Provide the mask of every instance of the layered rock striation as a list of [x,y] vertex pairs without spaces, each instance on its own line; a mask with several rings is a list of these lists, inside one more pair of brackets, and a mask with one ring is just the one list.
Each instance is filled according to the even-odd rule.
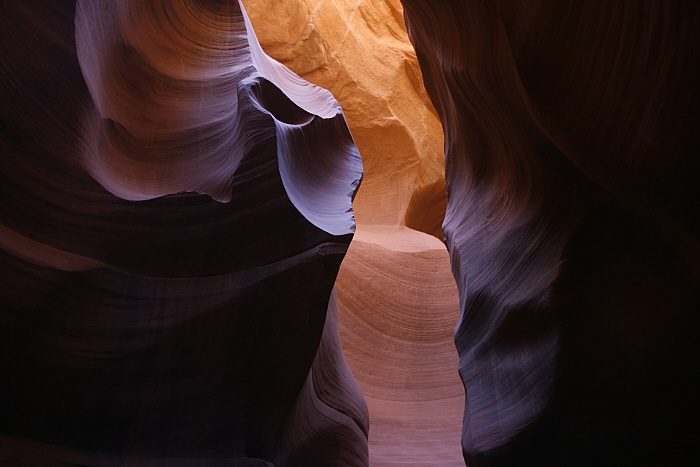
[[700,6],[683,1],[602,2],[485,2],[402,0],[409,35],[414,44],[428,91],[444,126],[448,204],[444,231],[460,293],[462,312],[455,335],[466,396],[462,445],[468,465],[542,465],[685,464],[692,458],[693,442],[688,428],[694,419],[700,273],[699,225],[700,173],[697,155]]
[[337,272],[355,228],[351,202],[362,176],[362,164],[340,108],[329,92],[306,82],[264,54],[239,2],[83,0],[17,4],[3,7],[0,102],[0,344],[0,458],[5,463],[31,462],[107,465],[125,462],[155,465],[181,462],[235,465],[366,465],[368,412],[340,350],[333,289]]
[[460,439],[463,405],[463,388],[457,371],[458,361],[452,335],[459,313],[457,288],[449,268],[449,256],[443,243],[430,235],[404,227],[380,226],[359,226],[339,274],[337,284],[342,344],[348,363],[366,398],[370,417],[369,450],[370,466],[406,465],[439,466],[463,465],[460,446]]
[[415,53],[407,37],[399,0],[384,1],[244,0],[265,51],[310,81],[329,89],[339,99],[363,159],[365,175],[354,204],[359,227],[337,278],[338,306],[341,340],[348,363],[367,401],[370,419],[369,460],[371,465],[393,465],[450,466],[463,464],[459,441],[463,408],[463,389],[457,370],[457,359],[452,336],[459,313],[458,292],[450,273],[449,256],[441,239],[446,200],[442,133],[439,121],[424,89]]

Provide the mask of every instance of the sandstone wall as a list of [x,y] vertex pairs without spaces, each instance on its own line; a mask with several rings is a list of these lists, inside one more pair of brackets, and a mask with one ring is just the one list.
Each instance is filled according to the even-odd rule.
[[446,203],[441,125],[424,89],[415,53],[406,35],[401,4],[397,1],[245,0],[265,51],[310,81],[328,88],[341,103],[363,160],[365,175],[354,204],[359,228],[338,277],[338,298],[341,339],[349,364],[367,400],[370,417],[369,448],[371,465],[462,465],[459,437],[463,406],[463,399],[452,335],[458,316],[458,293],[449,272],[449,258],[442,241],[442,225]]
[[693,434],[686,428],[695,418],[696,366],[700,275],[698,127],[700,8],[696,2],[674,1],[511,2],[403,0],[408,28],[419,57],[427,87],[445,130],[448,206],[444,229],[463,310],[455,335],[466,396],[462,444],[468,465],[646,465],[695,463]]
[[351,201],[362,177],[362,164],[338,103],[327,91],[306,82],[264,54],[238,2],[80,0],[3,5],[0,26],[0,306],[0,457],[2,465],[182,465],[367,465],[367,407],[340,351],[333,289],[337,272],[355,230]]
[[346,0],[330,2],[319,0],[245,0],[263,48],[272,56],[307,80],[331,91],[343,108],[364,163],[365,170],[363,182],[354,203],[357,219],[360,224],[403,225],[410,205],[421,202],[426,196],[434,196],[437,201],[425,215],[410,213],[408,223],[415,229],[434,234],[439,231],[442,220],[440,209],[444,188],[443,140],[439,121],[424,89],[415,54],[406,34],[400,2],[395,0],[381,2]]

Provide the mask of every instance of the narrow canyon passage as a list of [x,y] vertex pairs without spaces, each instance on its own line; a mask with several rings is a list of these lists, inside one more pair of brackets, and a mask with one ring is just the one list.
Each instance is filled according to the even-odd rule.
[[363,181],[354,202],[357,230],[339,273],[336,285],[341,341],[347,362],[364,395],[369,409],[369,465],[463,466],[460,440],[465,393],[457,371],[459,361],[452,334],[459,317],[459,299],[441,229],[445,203],[442,129],[423,87],[415,55],[406,34],[400,2],[298,0],[285,2],[270,0],[243,0],[265,51],[306,79],[333,92],[342,107],[363,160],[365,171]]
[[699,417],[700,299],[700,2],[689,0],[533,0],[41,0],[0,4],[0,465],[179,466],[495,466],[700,465],[694,430]]
[[351,202],[362,176],[362,164],[339,105],[328,91],[309,84],[264,54],[239,2],[110,0],[58,1],[16,4],[1,15],[0,178],[0,464],[7,465],[365,465],[367,461],[367,409],[340,350],[335,309],[335,278],[355,229]]
[[[0,461],[13,464],[33,455],[37,463],[68,462],[88,465],[181,463],[186,461],[276,465],[462,465],[459,443],[463,398],[452,334],[460,309],[440,226],[446,208],[441,126],[423,88],[417,61],[406,35],[399,3],[249,2],[253,27],[237,2],[195,1],[54,1],[43,10],[26,3],[3,18],[3,63],[0,210],[0,316],[2,339]],[[263,48],[275,56],[274,40],[265,34],[300,32],[304,50],[296,64],[280,58],[300,75],[329,88],[342,102],[266,57],[252,28],[259,29]],[[351,49],[369,45],[374,54],[368,63]],[[356,193],[362,171],[357,144],[365,160],[362,190]],[[354,227],[357,218],[354,246],[343,261]]]
[[369,452],[371,465],[459,465],[463,463],[460,445],[464,392],[456,367],[459,361],[454,345],[453,332],[459,316],[458,294],[449,265],[449,256],[442,242],[430,235],[403,227],[389,226],[359,226],[338,276],[337,287],[340,316],[340,334],[346,359],[367,401],[370,417]]

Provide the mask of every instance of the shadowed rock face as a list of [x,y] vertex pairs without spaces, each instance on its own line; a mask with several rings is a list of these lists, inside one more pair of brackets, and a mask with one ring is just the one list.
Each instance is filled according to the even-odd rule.
[[0,64],[0,372],[0,461],[13,464],[31,457],[39,464],[62,462],[89,464],[196,462],[210,458],[225,464],[362,465],[367,463],[367,414],[363,399],[340,352],[333,290],[336,274],[354,231],[351,201],[362,177],[362,165],[339,106],[328,92],[307,83],[264,54],[238,2],[84,0],[16,4],[0,18]]
[[685,424],[695,419],[700,256],[698,220],[700,175],[697,155],[700,6],[697,2],[672,1],[612,2],[485,2],[403,0],[408,32],[416,48],[427,88],[442,121],[445,137],[448,208],[443,227],[461,297],[462,315],[455,333],[466,396],[462,443],[468,465],[609,465],[632,462],[645,464],[688,462],[693,442]]
[[[369,168],[365,193],[358,197],[362,225],[339,278],[337,310],[333,286],[355,226],[350,203],[363,173],[358,154],[335,99],[265,56],[238,1],[58,1],[15,3],[0,20],[0,462],[95,465],[331,465],[454,464],[458,458],[462,400],[457,365],[466,391],[461,453],[470,465],[690,465],[691,426],[696,420],[699,281],[698,51],[700,44],[700,6],[691,1],[485,2],[404,0],[406,23],[445,134],[449,204],[444,229],[460,296],[444,273],[448,257],[437,238],[444,194],[435,113],[423,103],[423,87],[401,23],[398,2],[248,0],[265,20],[269,49],[305,76],[332,89],[347,105]],[[459,303],[461,314],[455,334],[460,364],[449,341]],[[366,393],[373,424],[367,451],[368,414],[359,386]],[[359,385],[352,379],[338,342],[338,333]]]

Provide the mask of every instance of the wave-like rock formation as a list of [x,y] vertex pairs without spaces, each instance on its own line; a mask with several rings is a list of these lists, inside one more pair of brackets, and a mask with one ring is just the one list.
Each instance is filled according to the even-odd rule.
[[463,465],[459,440],[464,400],[452,335],[459,313],[458,296],[444,243],[425,233],[441,239],[446,200],[441,127],[423,86],[417,59],[407,36],[400,1],[346,0],[327,2],[316,0],[243,0],[265,51],[310,81],[331,90],[341,103],[363,159],[365,175],[354,206],[359,226],[337,280],[339,321],[342,345],[350,367],[367,401],[370,416],[369,457],[370,465],[397,465],[444,466]]
[[265,51],[307,80],[331,91],[341,104],[363,159],[365,175],[354,204],[357,223],[379,225],[406,225],[414,229],[432,234],[442,240],[441,224],[444,216],[445,202],[443,139],[439,120],[425,90],[415,54],[406,33],[400,0],[348,0],[286,0],[243,0]]
[[262,52],[243,8],[236,1],[57,0],[4,4],[0,26],[0,300],[0,460],[8,465],[68,463],[95,465],[198,463],[232,465],[366,465],[367,461],[367,408],[340,351],[333,288],[338,269],[355,230],[351,202],[362,176],[362,164],[340,108],[329,92],[307,83]]
[[697,145],[700,68],[700,3],[680,0],[519,2],[402,0],[409,34],[415,46],[427,88],[444,126],[448,204],[444,229],[463,308],[455,335],[466,396],[462,444],[467,465],[692,465],[698,389],[697,370],[700,287],[700,171]]

